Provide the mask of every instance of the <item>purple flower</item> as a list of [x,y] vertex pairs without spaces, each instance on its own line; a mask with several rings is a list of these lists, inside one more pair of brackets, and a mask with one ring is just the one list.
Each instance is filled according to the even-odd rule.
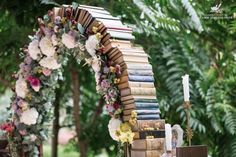
[[12,111],[13,109],[16,113],[17,107],[17,106],[14,102],[12,105]]
[[110,87],[110,84],[108,80],[106,79],[104,79],[103,81],[102,79],[101,86],[104,90],[105,89]]
[[113,98],[117,96],[117,92],[112,88],[113,89],[109,89],[108,93],[109,97]]
[[106,110],[110,113],[111,113],[115,110],[113,106],[108,104],[106,106]]
[[60,16],[56,16],[54,20],[55,24],[60,24],[61,22],[61,17]]
[[105,74],[109,73],[109,68],[108,67],[104,67],[103,70],[103,71]]
[[109,100],[110,98],[111,97],[107,94],[105,95],[104,96],[105,100]]
[[21,109],[18,109],[16,112],[17,115],[20,116],[21,116],[23,112],[22,111]]
[[29,65],[32,63],[32,58],[29,56],[27,56],[24,60],[25,63]]

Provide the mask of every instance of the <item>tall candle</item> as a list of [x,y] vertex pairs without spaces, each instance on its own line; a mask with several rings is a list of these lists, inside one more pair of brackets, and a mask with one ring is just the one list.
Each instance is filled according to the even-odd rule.
[[184,96],[184,101],[189,101],[189,96],[190,98],[189,91],[189,75],[187,74],[183,76],[182,77],[183,88]]
[[165,124],[165,136],[166,140],[165,138],[166,144],[166,150],[168,151],[172,151],[172,134],[171,125],[169,124]]

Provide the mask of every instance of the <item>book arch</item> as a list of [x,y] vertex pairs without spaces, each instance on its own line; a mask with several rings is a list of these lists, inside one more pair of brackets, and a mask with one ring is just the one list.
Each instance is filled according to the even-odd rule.
[[80,5],[79,7],[65,6],[59,8],[55,8],[47,13],[42,19],[38,19],[39,24],[39,28],[35,35],[30,37],[31,41],[26,49],[24,49],[25,55],[24,61],[20,65],[20,69],[16,75],[16,80],[15,91],[11,104],[13,112],[11,121],[7,122],[1,129],[5,130],[8,135],[10,152],[12,157],[27,156],[31,157],[36,156],[40,156],[41,152],[40,146],[47,136],[47,131],[45,125],[49,120],[51,110],[54,99],[54,91],[57,85],[57,80],[60,79],[61,69],[67,62],[68,55],[73,55],[80,60],[85,59],[87,64],[91,66],[95,75],[97,92],[103,96],[106,104],[106,109],[111,118],[108,127],[111,138],[127,146],[125,155],[135,157],[158,157],[164,152],[165,124],[164,120],[160,120],[160,112],[156,97],[156,93],[152,68],[148,61],[148,56],[141,47],[135,47],[131,42],[134,38],[131,29],[122,24],[119,18],[114,17],[108,12],[102,8]]

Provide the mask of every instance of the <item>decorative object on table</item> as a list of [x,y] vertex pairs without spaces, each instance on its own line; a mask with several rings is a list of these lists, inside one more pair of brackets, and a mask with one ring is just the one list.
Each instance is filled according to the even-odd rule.
[[183,143],[183,135],[184,131],[183,130],[180,126],[181,125],[175,124],[172,128],[172,153],[173,157],[177,156],[176,155],[176,149],[177,147],[181,147]]
[[165,128],[166,133],[166,137],[165,144],[166,145],[165,152],[166,153],[162,154],[162,157],[175,157],[176,155],[176,147],[181,147],[183,143],[183,129],[179,126],[181,125],[176,124],[171,128],[170,124],[166,124],[166,130]]
[[[62,67],[68,63],[68,56],[72,56],[79,61],[85,60],[87,64],[91,66],[95,74],[97,92],[102,95],[105,100],[106,105],[106,109],[111,117],[108,127],[111,137],[122,145],[125,145],[126,151],[133,156],[139,152],[145,156],[149,157],[153,156],[158,157],[163,151],[162,142],[165,137],[164,121],[160,119],[160,112],[156,97],[156,93],[152,68],[148,61],[148,56],[141,47],[134,46],[131,42],[134,38],[132,34],[132,30],[121,23],[120,19],[112,16],[104,8],[81,5],[77,6],[64,5],[59,8],[55,8],[51,10],[42,18],[38,18],[39,27],[34,36],[29,36],[31,40],[28,46],[22,48],[24,60],[20,65],[20,69],[14,76],[16,81],[14,94],[12,98],[11,107],[13,111],[10,121],[6,122],[6,127],[1,128],[8,136],[10,153],[12,157],[21,157],[42,156],[42,142],[48,137],[45,123],[49,122],[52,109],[52,103],[55,98],[55,90],[58,86],[57,81],[62,78]],[[145,149],[141,150],[130,149],[128,145],[134,143],[134,138],[138,140],[145,140],[151,150]],[[160,141],[159,145],[154,147],[150,146],[153,140]],[[136,143],[134,148],[138,148]]]
[[184,100],[184,102],[183,107],[186,113],[186,118],[187,122],[186,133],[188,144],[188,146],[182,147],[177,147],[176,150],[176,157],[207,157],[207,146],[192,146],[192,142],[191,141],[193,136],[193,132],[190,126],[190,115],[191,105],[189,99],[190,96],[189,91],[189,74],[188,76],[187,74],[182,77],[183,81]]

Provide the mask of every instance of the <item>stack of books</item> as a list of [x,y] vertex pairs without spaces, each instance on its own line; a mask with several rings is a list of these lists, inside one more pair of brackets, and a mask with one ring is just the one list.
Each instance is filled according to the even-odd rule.
[[123,114],[123,121],[130,121],[132,111],[137,112],[137,124],[131,129],[135,133],[134,142],[130,151],[131,153],[131,157],[160,157],[164,149],[165,127],[165,121],[160,119],[160,112],[156,97],[156,90],[154,84],[154,80],[152,68],[148,60],[149,56],[144,51],[141,47],[134,46],[131,41],[135,38],[132,34],[132,29],[122,24],[119,18],[113,16],[108,12],[102,8],[98,7],[94,7],[83,5],[81,5],[75,9],[72,9],[72,14],[68,15],[67,10],[69,6],[64,6],[64,8],[55,8],[54,11],[55,16],[66,16],[73,19],[79,23],[78,26],[86,34],[92,32],[93,28],[97,27],[97,32],[101,33],[102,37],[101,42],[104,47],[103,53],[107,54],[110,60],[120,65],[122,70],[120,81],[118,84],[121,96],[121,101],[124,109]]

